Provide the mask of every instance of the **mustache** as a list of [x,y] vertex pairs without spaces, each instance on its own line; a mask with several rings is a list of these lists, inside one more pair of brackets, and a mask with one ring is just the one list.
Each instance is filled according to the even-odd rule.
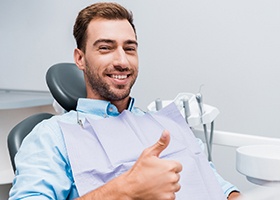
[[116,72],[132,72],[133,70],[127,67],[117,66],[115,66],[111,69],[106,70],[106,72],[110,73],[118,71]]

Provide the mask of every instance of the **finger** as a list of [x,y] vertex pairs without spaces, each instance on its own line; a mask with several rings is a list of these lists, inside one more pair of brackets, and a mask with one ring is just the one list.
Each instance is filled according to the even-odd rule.
[[152,146],[150,148],[151,152],[150,150],[151,155],[156,156],[158,157],[163,150],[169,145],[170,139],[170,133],[168,131],[164,130],[159,140]]
[[170,181],[175,184],[176,182],[177,184],[180,180],[180,174],[178,173],[172,173],[170,176]]
[[178,183],[180,179],[180,174],[178,173],[176,173],[176,182]]
[[177,192],[181,189],[181,185],[178,183],[176,183],[174,187],[174,191]]
[[182,168],[182,164],[176,161],[173,161],[177,164],[176,165],[174,169],[175,172],[177,173],[181,172],[183,167]]

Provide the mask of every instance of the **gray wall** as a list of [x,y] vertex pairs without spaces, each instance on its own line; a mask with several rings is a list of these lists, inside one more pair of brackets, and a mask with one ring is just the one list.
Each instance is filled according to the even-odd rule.
[[[280,105],[279,81],[278,81],[280,62],[280,1],[276,0],[243,0],[227,1],[217,0],[211,1],[155,0],[151,1],[145,0],[138,1],[120,0],[118,1],[134,12],[140,46],[140,76],[133,91],[133,95],[138,98],[137,104],[144,109],[148,103],[159,97],[163,99],[172,99],[180,92],[198,92],[200,85],[204,84],[202,91],[206,103],[217,106],[221,112],[216,123],[216,128],[221,130],[271,136],[279,136],[278,126]],[[58,1],[52,0],[38,1],[34,0],[20,1],[0,1],[0,39],[1,49],[0,57],[1,61],[0,88],[47,90],[44,78],[47,68],[54,63],[67,61],[73,62],[72,55],[75,44],[72,34],[72,26],[77,13],[80,9],[95,1],[70,1],[66,0]]]
[[[137,98],[137,104],[144,109],[152,101],[159,97],[163,99],[172,99],[180,92],[198,93],[200,85],[204,85],[201,91],[204,96],[204,102],[217,107],[221,112],[216,121],[216,129],[247,134],[261,135],[279,137],[279,130],[277,125],[280,120],[278,112],[280,108],[279,76],[280,60],[280,0],[239,0],[231,1],[215,0],[211,1],[177,0],[143,0],[139,1],[120,0],[117,1],[133,11],[139,40],[140,66],[140,76],[133,90],[133,96]],[[80,9],[94,1],[45,0],[39,1],[35,0],[19,1],[21,0],[8,1],[0,0],[0,7],[0,57],[1,61],[0,88],[47,90],[44,78],[47,68],[54,63],[73,61],[72,55],[75,44],[72,34],[72,27],[77,13]]]

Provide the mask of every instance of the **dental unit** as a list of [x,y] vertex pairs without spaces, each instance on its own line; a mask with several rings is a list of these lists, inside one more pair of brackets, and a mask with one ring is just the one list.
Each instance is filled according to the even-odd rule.
[[[211,153],[214,130],[214,121],[219,114],[219,110],[215,107],[203,103],[202,98],[202,93],[195,94],[189,93],[179,93],[174,100],[162,100],[159,98],[152,102],[148,106],[148,111],[157,111],[170,104],[170,103],[174,102],[175,104],[186,121],[192,129],[198,126],[202,125],[204,132],[204,137],[207,149],[208,156],[208,160],[211,161],[212,159]],[[211,124],[210,133],[208,133],[207,124]]]
[[[280,185],[280,138],[272,138],[261,136],[256,136],[245,134],[234,133],[219,131],[215,131],[215,141],[214,138],[214,122],[220,111],[215,107],[203,103],[203,98],[201,93],[194,94],[190,93],[180,93],[172,100],[162,100],[159,98],[152,102],[147,107],[149,111],[157,111],[163,108],[173,102],[177,107],[182,115],[193,131],[196,136],[202,139],[205,143],[209,161],[212,161],[212,148],[213,142],[219,145],[235,147],[236,149],[236,170],[241,174],[245,176],[249,182],[259,185],[265,186]],[[208,131],[207,127],[210,123],[210,131]],[[200,125],[204,129],[199,128]]]

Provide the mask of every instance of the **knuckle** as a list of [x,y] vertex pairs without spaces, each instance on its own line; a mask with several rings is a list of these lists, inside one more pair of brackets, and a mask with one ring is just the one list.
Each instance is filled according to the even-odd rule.
[[160,199],[169,200],[175,200],[176,196],[175,197],[175,193],[167,193],[161,196],[163,197]]
[[175,192],[177,192],[181,189],[181,185],[179,184],[178,183],[176,189],[175,187]]
[[183,167],[181,163],[179,162],[177,162],[178,170],[178,172],[181,172]]
[[175,194],[173,193],[169,193],[167,196],[167,200],[175,200]]
[[148,154],[149,150],[150,152],[149,148],[147,148],[143,150],[142,154],[144,155]]
[[175,173],[173,173],[170,175],[170,179],[172,183],[177,183],[179,181],[180,177],[180,175]]
[[147,148],[143,150],[141,156],[144,157],[148,156],[150,154],[151,150],[151,148]]

